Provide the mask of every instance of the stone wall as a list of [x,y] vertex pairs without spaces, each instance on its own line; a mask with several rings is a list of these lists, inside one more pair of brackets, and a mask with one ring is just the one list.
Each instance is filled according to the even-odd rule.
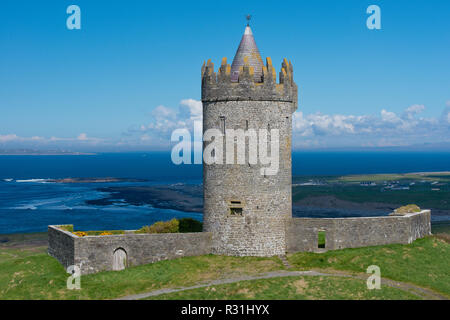
[[415,240],[431,234],[431,214],[430,210],[424,210],[422,214],[415,214],[408,217],[410,221],[409,225],[410,229],[408,241],[409,244]]
[[293,218],[291,222],[287,224],[287,252],[309,251],[315,252],[323,250],[318,247],[318,231],[325,230],[326,239],[325,250],[329,250],[370,246],[394,243],[407,244],[417,239],[431,234],[430,214],[430,210],[424,210],[419,213],[409,214],[405,216],[364,217],[360,218],[325,218],[321,219],[307,218]]
[[[407,244],[431,234],[430,210],[423,210],[422,212],[400,216],[349,218],[288,218],[280,220],[278,216],[271,217],[243,216],[226,217],[220,220],[222,224],[215,235],[210,232],[189,233],[137,234],[130,231],[123,235],[93,236],[79,237],[56,226],[48,226],[49,245],[48,253],[55,258],[66,268],[71,265],[80,266],[82,275],[107,270],[113,270],[114,254],[120,248],[126,253],[126,266],[133,266],[186,256],[195,256],[218,252],[217,248],[224,248],[234,255],[243,256],[264,254],[269,255],[276,255],[288,252],[308,251],[312,252],[398,243]],[[325,249],[318,248],[318,232],[324,230],[326,235]],[[226,239],[221,246],[219,239]]]
[[79,266],[82,274],[86,274],[113,269],[113,260],[114,252],[118,249],[122,249],[126,252],[127,262],[127,266],[133,266],[186,256],[194,256],[207,254],[211,253],[211,234],[206,232],[192,233],[135,234],[131,233],[120,235],[78,237],[69,232],[59,229],[58,226],[49,226],[49,254],[61,262],[65,268],[73,264]]
[[55,258],[66,268],[71,265],[74,265],[75,251],[75,242],[76,236],[69,232],[65,231],[61,229],[56,226],[48,226],[48,253]]

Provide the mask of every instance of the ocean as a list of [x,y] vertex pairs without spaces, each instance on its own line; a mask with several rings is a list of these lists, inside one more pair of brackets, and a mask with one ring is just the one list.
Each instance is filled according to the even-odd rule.
[[[0,156],[0,234],[10,233],[45,232],[48,224],[74,224],[78,230],[136,229],[160,220],[167,220],[173,218],[190,217],[201,220],[203,215],[199,212],[187,212],[171,209],[154,208],[150,205],[134,205],[124,202],[118,202],[108,205],[89,205],[84,201],[104,198],[107,194],[99,190],[103,187],[146,186],[180,184],[191,184],[198,185],[202,183],[202,165],[173,165],[169,153],[161,152],[150,152],[146,153],[116,153],[89,155],[17,156]],[[293,175],[332,175],[450,171],[450,152],[314,152],[292,152]],[[70,178],[110,177],[134,179],[145,179],[145,181],[133,182],[85,183],[49,183],[48,179]],[[338,212],[327,211],[326,216],[340,216]],[[323,216],[324,212],[319,210],[316,215]],[[309,212],[310,215],[314,216],[314,212]]]

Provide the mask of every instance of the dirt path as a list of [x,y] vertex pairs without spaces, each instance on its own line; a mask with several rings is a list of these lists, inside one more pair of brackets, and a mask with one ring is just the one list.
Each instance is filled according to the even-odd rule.
[[[307,271],[278,271],[252,276],[246,276],[224,279],[215,280],[188,287],[161,289],[149,292],[121,297],[116,300],[136,300],[159,295],[183,291],[200,288],[217,285],[228,284],[243,281],[264,279],[297,276],[324,276],[345,277],[364,280],[367,280],[367,275],[354,275],[341,272],[328,272],[326,273],[318,271],[311,270]],[[436,293],[431,290],[407,283],[381,278],[381,284],[396,288],[413,294],[423,299],[432,300],[449,300],[446,296]]]

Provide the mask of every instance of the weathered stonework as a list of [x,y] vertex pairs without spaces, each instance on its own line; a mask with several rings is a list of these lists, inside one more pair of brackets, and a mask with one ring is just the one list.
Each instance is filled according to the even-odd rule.
[[61,229],[56,226],[48,226],[48,251],[49,255],[55,257],[66,269],[70,266],[75,264],[75,238],[76,236],[69,232]]
[[182,257],[202,255],[211,253],[211,234],[206,232],[190,233],[135,234],[131,231],[123,235],[93,236],[78,237],[70,232],[65,231],[56,226],[48,226],[49,240],[49,246],[48,251],[50,255],[54,257],[66,268],[71,265],[76,265],[80,267],[82,274],[86,274],[109,270],[113,270],[113,258],[114,252],[118,249],[122,249],[126,252],[127,258],[126,266],[133,266]]
[[309,251],[313,252],[322,251],[323,249],[318,248],[318,231],[325,231],[326,239],[325,250],[330,250],[380,245],[395,243],[403,244],[407,244],[417,239],[431,234],[430,214],[430,210],[424,210],[419,213],[408,214],[404,216],[388,216],[353,218],[293,218],[287,226],[287,252]]
[[[279,129],[279,166],[277,175],[263,175],[260,170],[268,165],[249,163],[247,143],[245,153],[245,164],[225,164],[226,133],[223,138],[223,164],[203,164],[204,203],[204,231],[213,233],[212,252],[218,254],[245,256],[271,256],[286,253],[285,230],[286,219],[290,219],[292,212],[291,197],[292,191],[291,162],[292,116],[297,104],[297,87],[293,81],[293,66],[284,59],[280,75],[280,83],[276,83],[275,71],[269,57],[263,72],[263,80],[260,84],[254,81],[253,68],[247,64],[242,67],[239,76],[239,81],[235,83],[230,81],[230,67],[224,58],[217,76],[210,61],[203,67],[202,80],[203,130],[214,129],[240,129],[244,130]],[[232,201],[240,203],[242,211],[239,215],[231,214],[230,209]],[[204,147],[209,143],[205,142]]]
[[284,59],[282,63],[282,67],[279,76],[279,83],[276,82],[276,73],[269,56],[266,60],[266,65],[263,70],[262,82],[254,82],[254,68],[244,61],[245,65],[241,68],[238,82],[231,82],[231,67],[227,62],[226,58],[222,58],[222,64],[217,73],[214,70],[214,65],[210,60],[202,65],[202,103],[224,101],[264,101],[268,102],[275,101],[286,102],[291,103],[291,113],[297,109],[298,93],[297,86],[293,80],[293,67],[291,62]]

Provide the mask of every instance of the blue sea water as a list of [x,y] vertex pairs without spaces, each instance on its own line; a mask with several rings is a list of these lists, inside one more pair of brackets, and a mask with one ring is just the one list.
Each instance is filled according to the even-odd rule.
[[[191,217],[201,220],[203,214],[166,209],[160,209],[149,206],[135,206],[123,203],[106,206],[85,205],[86,200],[102,198],[106,195],[96,189],[103,187],[134,185],[163,185],[175,183],[201,184],[202,176],[202,165],[172,165],[169,153],[155,152],[152,153],[126,153],[87,155],[30,156],[0,156],[0,234],[9,233],[35,232],[46,231],[49,224],[74,224],[77,229],[84,230],[121,229],[135,229],[159,220],[167,220],[172,218]],[[441,171],[450,171],[450,152],[293,152],[293,175],[334,175],[376,173],[395,173]],[[67,178],[68,177],[109,177],[147,179],[145,182],[132,182],[65,184],[45,182],[45,179]]]

